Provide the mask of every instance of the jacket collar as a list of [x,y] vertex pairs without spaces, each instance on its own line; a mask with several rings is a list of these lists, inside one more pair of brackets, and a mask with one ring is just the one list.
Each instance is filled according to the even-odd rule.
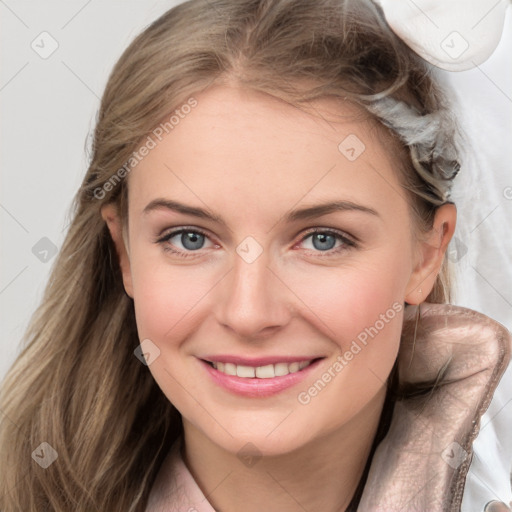
[[[404,396],[396,402],[390,427],[386,436],[377,448],[372,460],[368,477],[358,510],[368,512],[420,511],[433,510],[447,512],[460,510],[466,477],[472,457],[472,444],[478,433],[480,419],[490,403],[493,394],[510,360],[512,337],[504,326],[492,319],[473,310],[452,305],[423,303],[419,306],[406,307],[401,346],[398,361],[399,384]],[[415,387],[423,388],[424,392],[418,395],[410,391]]]

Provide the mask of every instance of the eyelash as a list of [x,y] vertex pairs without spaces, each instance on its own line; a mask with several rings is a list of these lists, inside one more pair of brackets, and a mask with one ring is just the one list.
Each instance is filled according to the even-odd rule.
[[[356,242],[352,239],[341,233],[336,230],[324,228],[312,228],[311,230],[307,231],[298,243],[303,243],[306,239],[312,235],[319,234],[331,235],[335,236],[337,240],[341,241],[343,245],[335,249],[331,249],[327,251],[313,251],[321,257],[330,257],[344,251],[357,247]],[[186,251],[176,250],[166,244],[170,239],[177,235],[184,233],[193,233],[202,235],[209,238],[207,233],[198,228],[187,227],[183,227],[173,231],[156,240],[157,243],[162,245],[164,251],[169,252],[180,257],[185,258],[195,257],[198,251]]]

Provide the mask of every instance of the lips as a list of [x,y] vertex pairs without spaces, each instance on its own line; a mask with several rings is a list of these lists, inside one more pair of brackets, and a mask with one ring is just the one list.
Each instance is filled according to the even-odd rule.
[[[211,356],[217,361],[213,362],[203,359],[198,360],[214,382],[230,392],[247,397],[260,398],[271,396],[288,388],[295,386],[316,370],[324,357],[311,358],[295,357],[274,357],[270,360],[274,362],[260,366],[249,366],[221,361],[227,359],[246,362],[247,358],[238,358],[234,356]],[[254,361],[268,362],[269,358],[250,359],[254,365]],[[281,362],[274,363],[280,358]],[[284,373],[283,365],[286,369],[286,373]],[[230,373],[226,373],[226,367]],[[289,372],[290,366],[293,371]]]

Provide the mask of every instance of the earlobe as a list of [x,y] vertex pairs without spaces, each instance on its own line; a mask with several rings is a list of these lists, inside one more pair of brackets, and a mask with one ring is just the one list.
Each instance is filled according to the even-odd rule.
[[126,293],[133,299],[133,289],[131,271],[127,244],[123,235],[122,223],[115,205],[113,204],[107,204],[101,207],[101,213],[102,217],[106,223],[115,246],[123,279],[123,283]]
[[441,268],[448,245],[454,233],[456,224],[456,206],[452,203],[447,203],[437,208],[433,226],[426,239],[420,242],[419,259],[410,278],[406,290],[406,295],[403,299],[409,304],[419,304],[424,301],[433,288],[437,277]]

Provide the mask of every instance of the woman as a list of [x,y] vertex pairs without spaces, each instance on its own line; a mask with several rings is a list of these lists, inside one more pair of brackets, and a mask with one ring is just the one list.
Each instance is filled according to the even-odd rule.
[[0,507],[2,511],[77,510],[81,511],[206,510],[457,510],[479,420],[510,357],[510,338],[501,325],[475,312],[449,305],[449,275],[445,251],[455,229],[456,211],[448,196],[458,170],[456,129],[434,71],[392,34],[379,8],[369,1],[192,1],[167,11],[131,44],[114,68],[103,97],[95,133],[92,161],[76,198],[75,215],[41,305],[27,334],[28,344],[3,383],[0,406],[5,415],[0,432],[0,468],[7,476],[0,485]]

